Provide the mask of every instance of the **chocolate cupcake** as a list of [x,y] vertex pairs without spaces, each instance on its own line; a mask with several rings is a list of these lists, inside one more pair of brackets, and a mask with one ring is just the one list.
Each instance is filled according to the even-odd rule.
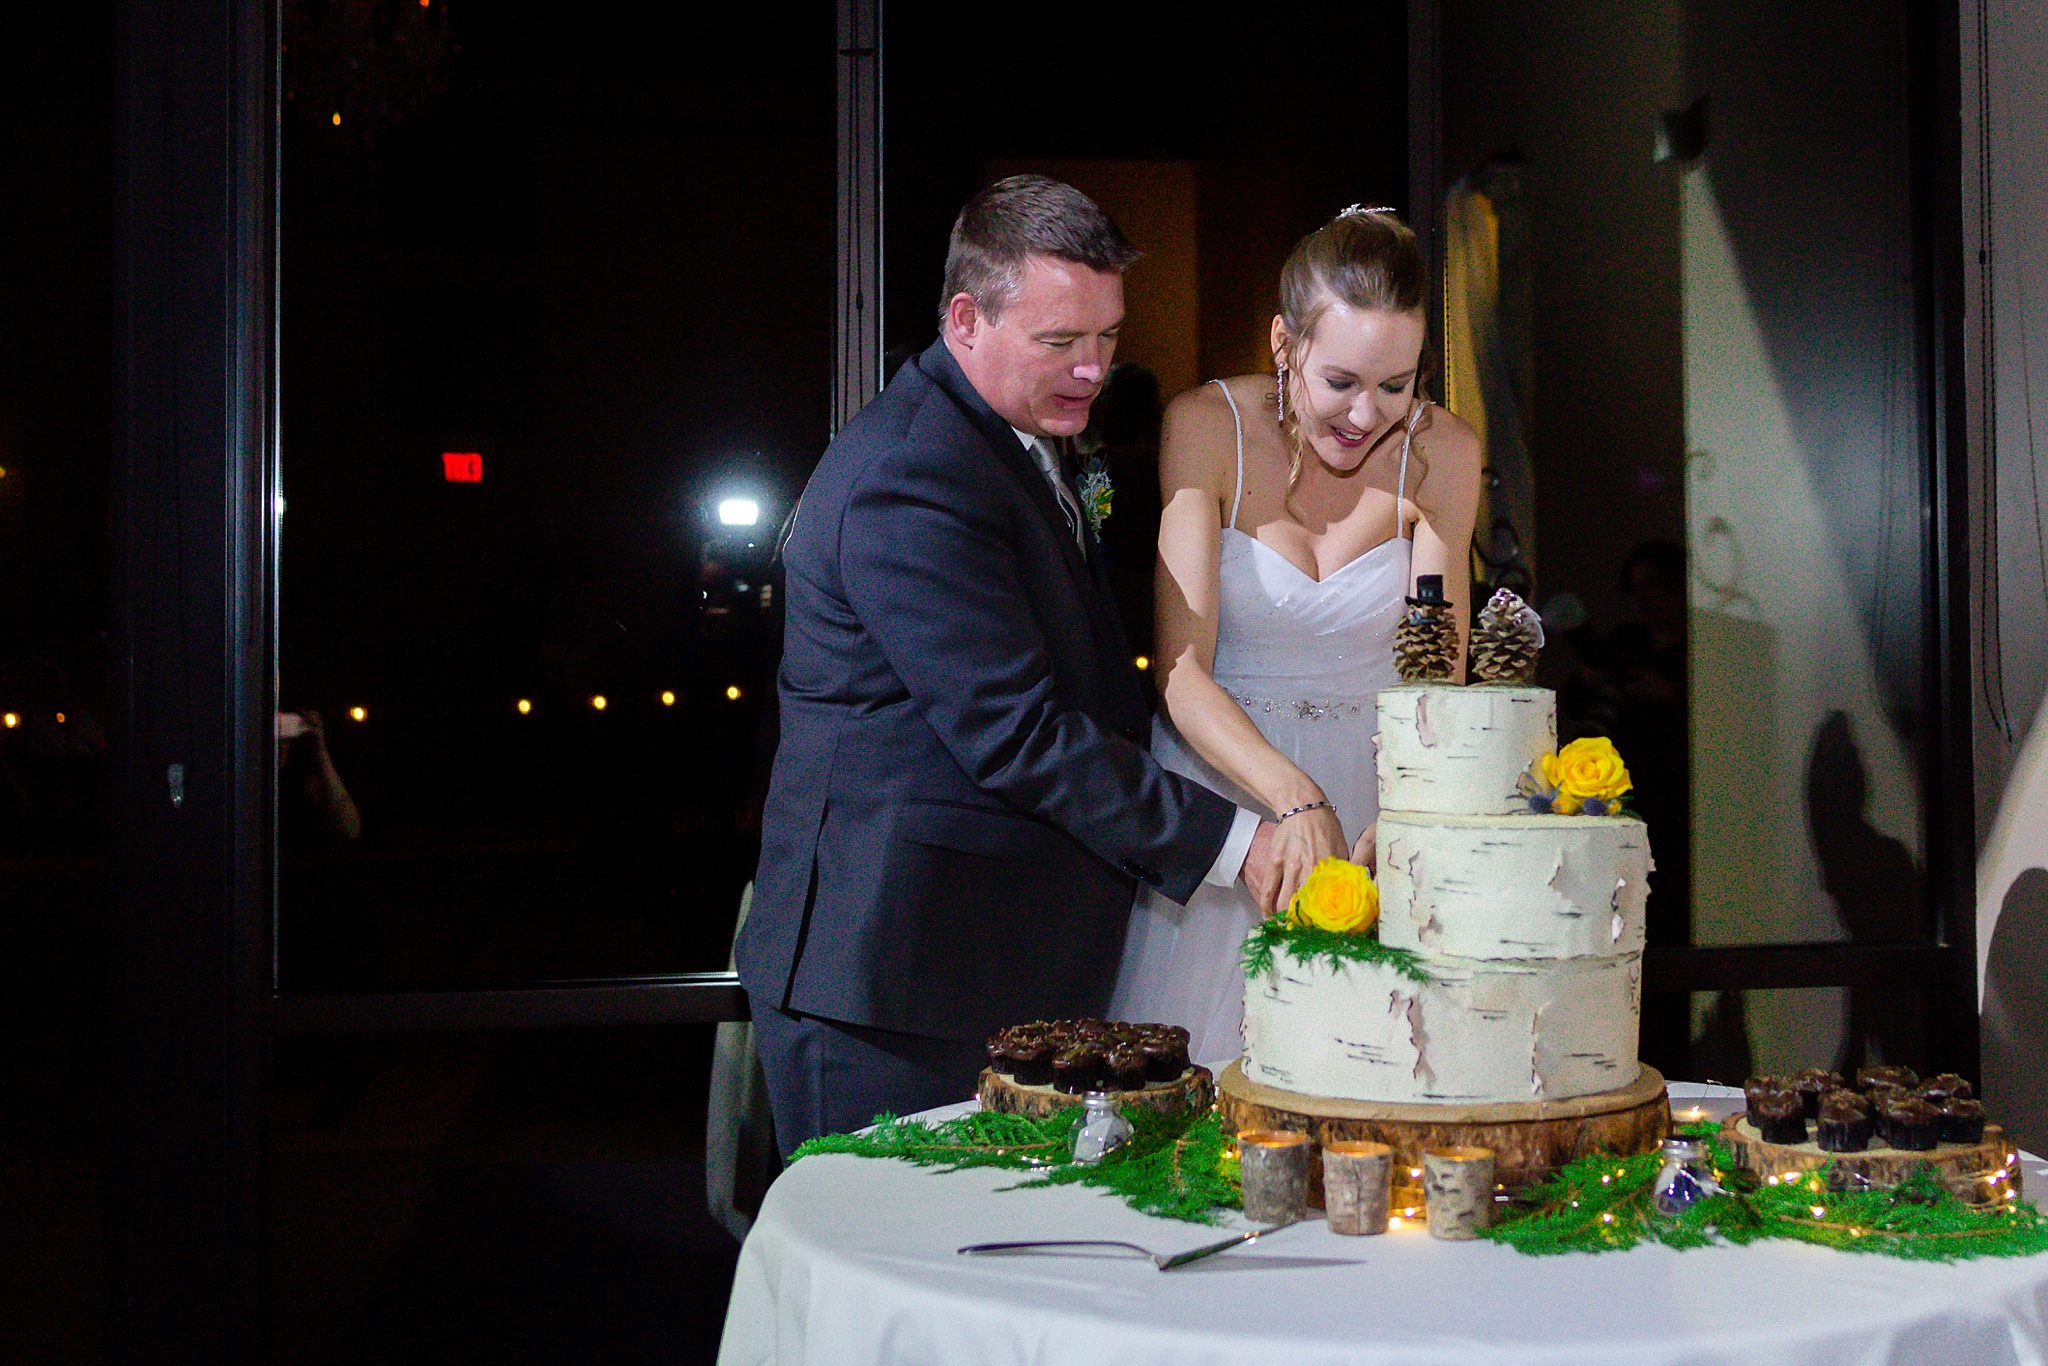
[[1185,1046],[1170,1039],[1155,1037],[1140,1045],[1139,1052],[1144,1061],[1147,1080],[1158,1084],[1176,1081],[1186,1071],[1188,1064]]
[[1108,1085],[1119,1090],[1142,1090],[1146,1084],[1147,1072],[1143,1055],[1136,1046],[1118,1046],[1105,1055],[1105,1080]]
[[1845,1107],[1853,1108],[1867,1116],[1874,1115],[1875,1103],[1868,1094],[1856,1091],[1845,1086],[1824,1092],[1820,1100],[1822,1110],[1832,1105],[1838,1108]]
[[1910,1089],[1892,1083],[1880,1083],[1861,1093],[1863,1097],[1870,1105],[1873,1115],[1882,1110],[1885,1106],[1914,1098]]
[[1921,1097],[1938,1106],[1952,1099],[1974,1099],[1974,1091],[1969,1082],[1958,1074],[1944,1073],[1922,1081],[1916,1089]]
[[1909,1090],[1919,1082],[1916,1074],[1909,1068],[1902,1066],[1889,1066],[1881,1065],[1858,1068],[1855,1075],[1855,1088],[1861,1091],[1868,1091],[1881,1084],[1892,1084]]
[[1748,1098],[1748,1115],[1750,1124],[1764,1141],[1777,1144],[1797,1144],[1805,1142],[1808,1136],[1804,1105],[1799,1093],[1786,1086],[1770,1090],[1760,1090]]
[[1982,1143],[1986,1115],[1981,1102],[1965,1097],[1949,1099],[1938,1111],[1937,1131],[1940,1141],[1963,1144]]
[[1830,1152],[1858,1152],[1867,1148],[1874,1131],[1874,1120],[1868,1109],[1851,1092],[1835,1091],[1823,1097],[1817,1118],[1817,1141],[1822,1150]]
[[1103,1078],[1104,1060],[1100,1050],[1088,1044],[1076,1042],[1060,1052],[1053,1058],[1051,1083],[1056,1090],[1068,1094],[1082,1094],[1092,1089],[1098,1089]]
[[1818,1119],[1821,1098],[1827,1091],[1843,1088],[1843,1078],[1837,1073],[1818,1068],[1808,1068],[1796,1073],[1789,1079],[1791,1087],[1800,1094],[1808,1120]]
[[1886,1146],[1909,1151],[1933,1150],[1938,1144],[1940,1111],[1924,1100],[1909,1098],[1881,1106],[1876,1116],[1877,1136]]
[[1766,1074],[1750,1077],[1743,1083],[1743,1090],[1746,1104],[1753,1104],[1754,1097],[1761,1094],[1787,1089],[1788,1084],[1785,1078],[1775,1075]]
[[1046,1038],[1027,1035],[1011,1042],[1006,1052],[1010,1074],[1016,1083],[1022,1085],[1046,1085],[1052,1082],[1055,1050]]

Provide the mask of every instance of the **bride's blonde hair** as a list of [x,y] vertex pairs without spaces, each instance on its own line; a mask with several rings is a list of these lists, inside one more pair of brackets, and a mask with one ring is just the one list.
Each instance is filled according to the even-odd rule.
[[1428,274],[1414,232],[1390,209],[1353,206],[1299,241],[1283,265],[1279,281],[1279,313],[1287,338],[1277,358],[1281,375],[1274,394],[1278,420],[1291,450],[1287,498],[1289,508],[1303,463],[1304,445],[1288,394],[1295,359],[1332,303],[1340,301],[1353,309],[1415,312],[1423,309]]

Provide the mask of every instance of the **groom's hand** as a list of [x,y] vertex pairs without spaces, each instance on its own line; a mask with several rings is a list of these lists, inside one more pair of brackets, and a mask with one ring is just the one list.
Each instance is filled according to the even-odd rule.
[[1376,835],[1377,827],[1376,822],[1363,831],[1353,848],[1350,861],[1364,867],[1376,877]]
[[1273,822],[1262,820],[1257,827],[1247,853],[1241,874],[1242,879],[1258,906],[1262,917],[1271,917],[1279,906],[1283,870],[1275,849],[1275,838],[1278,828]]

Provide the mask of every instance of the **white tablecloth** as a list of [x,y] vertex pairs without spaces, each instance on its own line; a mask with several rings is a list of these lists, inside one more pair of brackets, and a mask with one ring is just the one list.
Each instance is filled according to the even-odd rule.
[[[798,1162],[772,1186],[739,1260],[720,1356],[721,1366],[860,1366],[865,1363],[1234,1366],[1267,1361],[1297,1366],[1525,1366],[1771,1366],[1775,1363],[1926,1366],[2048,1363],[2048,1256],[1933,1265],[1783,1242],[1678,1252],[1652,1245],[1621,1253],[1533,1258],[1487,1242],[1442,1242],[1413,1225],[1378,1237],[1338,1237],[1317,1220],[1168,1274],[1127,1253],[965,1259],[954,1250],[972,1242],[1040,1238],[1113,1238],[1168,1252],[1216,1240],[1221,1231],[1137,1214],[1114,1198],[1081,1187],[1005,1192],[1021,1175],[985,1169],[943,1174],[892,1161],[826,1155]],[[2030,1195],[2048,1189],[2048,1166],[2028,1155],[2023,1162]],[[1673,1084],[1679,1099],[1727,1090]]]

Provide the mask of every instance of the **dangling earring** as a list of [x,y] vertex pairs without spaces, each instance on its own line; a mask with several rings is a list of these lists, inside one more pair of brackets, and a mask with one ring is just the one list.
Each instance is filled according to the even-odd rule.
[[1277,361],[1276,397],[1277,403],[1277,419],[1281,426],[1285,427],[1287,419],[1287,383],[1288,367],[1284,361]]

